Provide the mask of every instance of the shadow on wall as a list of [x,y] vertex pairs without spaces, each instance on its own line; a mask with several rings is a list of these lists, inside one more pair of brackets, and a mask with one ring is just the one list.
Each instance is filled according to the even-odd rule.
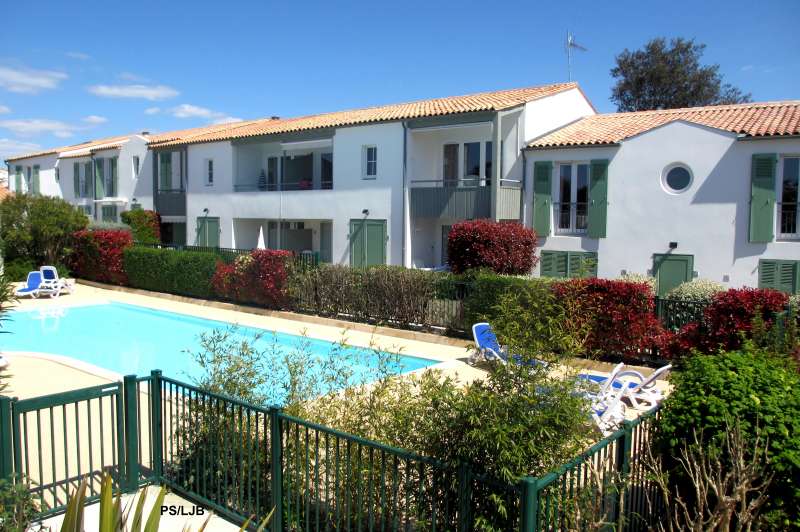
[[[755,257],[764,253],[766,249],[766,244],[749,242],[750,197],[751,177],[751,153],[735,148],[740,145],[734,141],[728,148],[696,191],[692,199],[692,204],[711,204],[730,203],[735,204],[735,214],[733,220],[714,220],[713,224],[725,224],[732,225],[734,230],[734,246],[733,259]],[[697,230],[703,231],[704,227]]]

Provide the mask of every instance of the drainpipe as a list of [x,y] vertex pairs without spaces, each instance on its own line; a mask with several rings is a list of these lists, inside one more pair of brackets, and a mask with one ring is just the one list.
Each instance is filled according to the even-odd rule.
[[277,249],[281,249],[282,243],[282,206],[283,184],[285,160],[285,156],[286,150],[281,150],[281,158],[279,166],[278,177],[279,207],[277,229],[276,228]]
[[90,152],[90,157],[92,173],[91,180],[90,182],[93,190],[92,196],[94,200],[92,208],[95,221],[98,221],[97,208],[99,204],[96,200],[98,200],[97,195],[96,178],[97,180],[97,170],[95,166],[96,162],[92,152]]
[[408,220],[408,229],[407,225],[408,194],[407,183],[407,140],[408,130],[407,121],[402,121],[403,131],[403,156],[402,173],[403,197],[402,220],[402,262],[403,266],[406,266],[406,251],[407,245],[411,245],[407,241],[407,232],[410,231],[410,220]]

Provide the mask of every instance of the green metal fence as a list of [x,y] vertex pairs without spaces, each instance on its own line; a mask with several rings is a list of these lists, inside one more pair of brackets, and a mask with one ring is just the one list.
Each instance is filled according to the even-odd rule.
[[653,505],[658,508],[657,492],[649,482],[641,459],[658,415],[655,411],[625,426],[561,468],[539,478],[527,477],[516,483],[507,483],[481,475],[466,464],[449,464],[290,416],[275,408],[256,406],[162,376],[159,370],[146,377],[126,376],[123,382],[23,400],[0,397],[0,479],[14,476],[30,483],[30,489],[40,500],[42,518],[63,511],[69,494],[85,476],[90,478],[90,499],[97,500],[102,473],[111,473],[117,488],[130,493],[145,484],[165,484],[184,497],[203,504],[239,523],[251,517],[257,522],[275,509],[271,530],[474,530],[477,522],[502,530],[540,531],[587,528],[588,523],[605,522],[619,530],[647,530]]
[[686,324],[694,322],[700,322],[708,305],[707,301],[692,301],[669,299],[655,297],[655,311],[665,328],[672,331],[678,331]]

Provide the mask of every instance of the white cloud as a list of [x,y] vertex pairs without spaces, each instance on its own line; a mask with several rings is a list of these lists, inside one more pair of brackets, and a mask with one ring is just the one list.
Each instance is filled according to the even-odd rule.
[[8,157],[16,155],[20,155],[41,150],[41,145],[35,143],[22,141],[6,138],[0,138],[0,160],[3,160]]
[[83,118],[84,122],[95,125],[105,123],[109,120],[105,117],[96,115],[90,115]]
[[125,81],[132,82],[144,83],[150,81],[146,78],[138,75],[134,73],[128,72],[122,72],[117,75],[118,79]]
[[160,113],[161,109],[158,107],[150,107],[144,110],[145,114],[150,115],[154,115]]
[[5,67],[0,66],[0,86],[11,92],[35,94],[43,90],[56,89],[61,81],[65,80],[68,76],[62,72]]
[[182,104],[169,110],[172,115],[177,118],[201,118],[209,120],[211,123],[218,124],[240,121],[242,120],[236,117],[230,116],[224,113],[206,108],[189,104]]
[[73,59],[84,61],[91,59],[91,56],[85,53],[81,52],[73,51],[68,51],[70,52],[65,52],[65,55]]
[[753,70],[754,66],[755,65],[749,64],[747,65],[745,65],[740,68],[740,71],[744,72]]
[[96,85],[89,87],[88,91],[97,96],[115,98],[133,98],[154,101],[171,98],[181,94],[172,87],[161,85],[126,84],[128,85]]
[[242,118],[230,116],[226,116],[221,118],[213,120],[214,125],[215,124],[223,124],[228,123],[239,122],[243,120]]
[[2,105],[0,105],[0,114],[7,114],[11,112],[11,110],[8,106]]
[[0,127],[11,131],[17,135],[25,137],[43,134],[51,134],[61,138],[71,137],[78,128],[57,120],[43,119],[15,119],[13,120],[4,120],[0,121]]

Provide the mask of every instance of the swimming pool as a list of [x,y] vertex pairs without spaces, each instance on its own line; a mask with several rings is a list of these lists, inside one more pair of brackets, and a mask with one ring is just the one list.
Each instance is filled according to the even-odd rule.
[[[3,325],[3,330],[12,334],[0,334],[0,351],[30,351],[67,356],[121,374],[149,375],[151,370],[160,368],[165,376],[190,381],[202,376],[203,370],[186,350],[198,351],[200,333],[232,327],[232,323],[208,319],[116,302],[102,304],[8,312],[9,319]],[[263,335],[256,342],[255,346],[264,350],[276,345],[279,349],[296,349],[302,341],[305,352],[322,357],[330,353],[337,343],[280,333],[244,326],[237,326],[236,335],[252,340],[255,334]],[[354,378],[367,374],[370,369],[386,363],[386,357],[381,357],[366,349],[347,347],[340,355],[346,359]],[[390,372],[401,373],[427,367],[438,362],[414,356],[399,355],[391,358]]]

